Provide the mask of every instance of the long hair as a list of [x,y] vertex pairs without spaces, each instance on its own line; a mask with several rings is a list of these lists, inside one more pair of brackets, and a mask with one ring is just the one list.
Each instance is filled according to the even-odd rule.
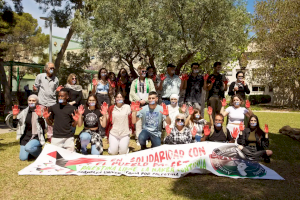
[[194,109],[194,113],[191,115],[190,120],[191,123],[194,124],[194,120],[197,119],[198,120],[196,117],[195,119],[195,114],[198,113],[199,113],[200,117],[199,119],[204,119],[201,117],[201,111],[199,109],[195,108]]
[[242,97],[238,94],[235,95],[234,94],[231,98],[230,103],[231,106],[234,106],[233,101],[234,98],[236,97],[240,99],[241,103],[240,105],[242,105],[244,101]]
[[98,72],[98,77],[99,81],[101,78],[101,71],[104,70],[105,70],[107,74],[106,79],[107,81],[108,77],[108,72],[106,68],[101,68]]
[[[119,89],[114,96],[115,99],[119,94],[122,96],[123,100],[124,103],[125,97],[121,91]],[[116,100],[115,103],[116,105]]]
[[248,128],[250,129],[250,122],[252,117],[253,119],[253,117],[257,120],[256,133],[260,136],[261,136],[265,133],[264,132],[260,127],[259,121],[257,116],[255,115],[251,115],[249,118],[248,124],[247,127]]
[[88,109],[89,106],[88,101],[90,97],[94,97],[96,101],[95,107],[96,109],[100,109],[100,104],[99,106],[98,101],[96,95],[97,94],[93,94],[91,93],[88,97],[86,102],[86,106]]
[[118,73],[117,78],[116,80],[119,81],[121,77],[121,72],[124,70],[126,72],[126,76],[124,77],[127,81],[129,77],[127,76],[129,76],[127,70],[125,68],[121,68]]
[[67,80],[67,84],[68,82],[70,84],[72,80],[73,76],[74,76],[78,79],[76,79],[76,84],[79,85],[78,75],[77,77],[76,74],[72,73],[68,76]]

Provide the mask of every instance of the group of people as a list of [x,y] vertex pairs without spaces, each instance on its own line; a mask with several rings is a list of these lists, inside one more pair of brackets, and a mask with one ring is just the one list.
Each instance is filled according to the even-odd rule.
[[[227,104],[224,93],[228,88],[228,81],[225,76],[221,74],[222,66],[221,62],[216,62],[213,67],[213,74],[200,75],[200,66],[197,62],[191,65],[192,73],[179,76],[175,74],[175,66],[170,63],[167,67],[167,73],[158,75],[154,66],[146,67],[141,64],[138,68],[138,78],[133,79],[132,75],[123,67],[116,76],[113,72],[109,72],[104,68],[100,69],[97,78],[93,79],[93,88],[84,105],[82,91],[78,78],[75,74],[70,74],[65,86],[59,85],[59,81],[54,72],[55,68],[54,63],[46,63],[45,68],[46,73],[37,75],[33,89],[38,95],[33,94],[28,97],[28,107],[20,112],[17,105],[13,105],[14,125],[17,129],[17,139],[20,139],[20,160],[27,160],[29,156],[37,157],[40,153],[45,142],[45,132],[47,128],[47,139],[52,144],[72,151],[76,149],[83,154],[88,154],[87,145],[91,142],[91,154],[100,156],[103,152],[103,140],[106,136],[109,144],[108,153],[113,155],[120,154],[125,154],[129,152],[130,135],[135,134],[137,145],[141,145],[141,150],[147,149],[147,142],[151,140],[151,147],[156,147],[162,144],[183,144],[206,141],[225,142],[236,143],[241,151],[250,159],[255,160],[263,158],[265,162],[270,162],[271,150],[267,150],[269,144],[268,135],[268,128],[265,124],[265,132],[260,128],[258,118],[251,111],[249,101],[245,101],[245,94],[251,93],[244,79],[244,73],[240,71],[236,73],[237,80],[230,84],[228,94],[232,96],[229,107],[225,109]],[[203,118],[204,114],[200,109],[204,107],[201,103],[202,95],[202,89],[208,91],[207,110],[209,117],[209,122]],[[84,127],[75,144],[74,137],[76,127]],[[179,96],[185,90],[184,102],[179,106]],[[223,126],[225,116],[229,116],[227,127]],[[244,125],[245,116],[248,121],[247,128]]]

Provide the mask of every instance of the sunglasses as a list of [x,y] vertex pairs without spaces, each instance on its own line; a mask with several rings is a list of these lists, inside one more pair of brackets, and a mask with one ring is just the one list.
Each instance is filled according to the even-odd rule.
[[245,76],[238,76],[239,78],[243,78]]
[[143,71],[145,70],[141,71],[143,73],[147,73],[147,71]]
[[72,78],[72,80],[76,80],[78,78]]
[[181,119],[177,118],[176,121],[179,122],[179,121],[184,122],[184,119]]

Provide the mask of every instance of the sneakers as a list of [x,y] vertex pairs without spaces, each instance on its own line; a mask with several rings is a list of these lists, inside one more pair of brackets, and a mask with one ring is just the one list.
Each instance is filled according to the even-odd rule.
[[136,145],[139,146],[140,146],[140,144],[138,140],[136,140]]

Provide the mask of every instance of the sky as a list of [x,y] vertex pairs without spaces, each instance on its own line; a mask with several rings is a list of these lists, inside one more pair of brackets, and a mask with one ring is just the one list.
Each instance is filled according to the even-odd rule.
[[[43,13],[43,11],[39,9],[39,4],[34,1],[36,0],[23,0],[22,3],[24,9],[23,10],[24,12],[29,13],[35,18],[38,20],[38,23],[41,28],[42,26],[42,32],[46,34],[50,34],[50,32],[49,28],[45,28],[45,21],[40,19],[40,17],[45,16],[47,16],[47,13]],[[68,29],[59,28],[54,25],[52,29],[52,35],[60,37],[65,38],[68,32]],[[247,11],[251,13],[255,12],[254,11],[254,5],[256,0],[245,0],[247,3]],[[9,4],[12,5],[11,1],[8,1]]]

